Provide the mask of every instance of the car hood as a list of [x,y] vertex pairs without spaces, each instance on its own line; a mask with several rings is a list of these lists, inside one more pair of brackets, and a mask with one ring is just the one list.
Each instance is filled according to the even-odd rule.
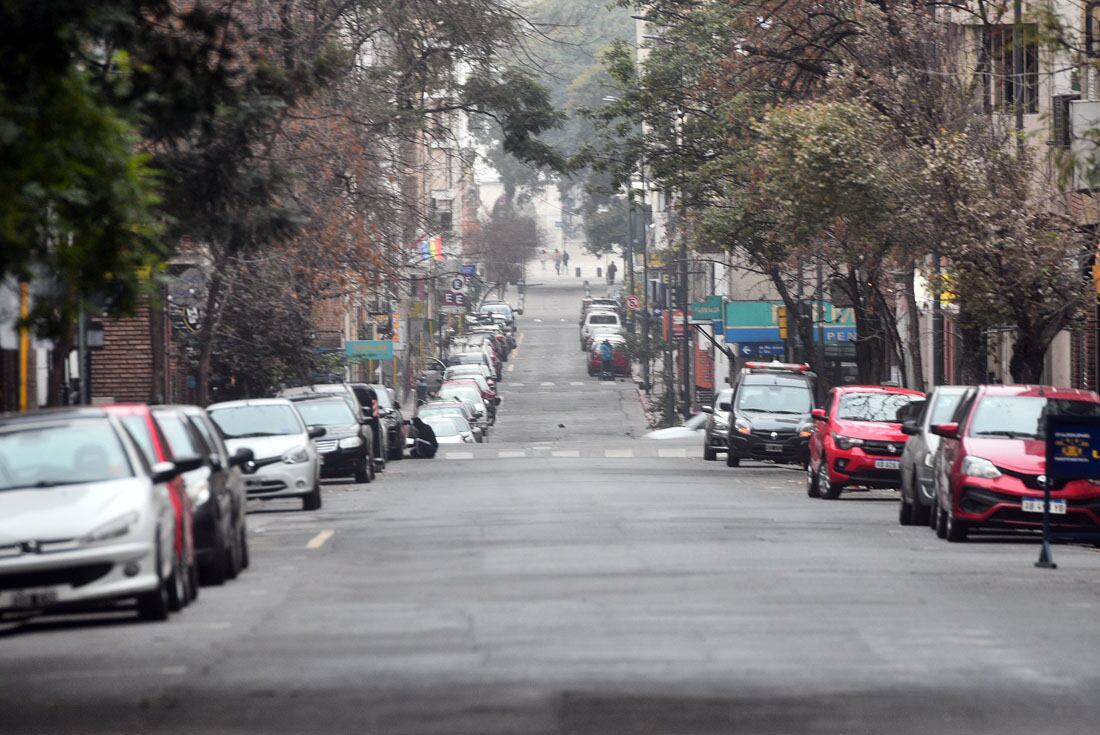
[[759,413],[753,412],[751,413],[737,413],[738,417],[749,422],[754,431],[787,431],[796,429],[807,420],[805,415],[780,414]]
[[303,434],[284,435],[259,437],[250,437],[226,440],[226,445],[231,455],[240,448],[252,449],[255,459],[260,460],[280,456],[290,449],[307,445],[310,440]]
[[359,425],[351,425],[349,426],[323,426],[326,430],[325,435],[319,438],[317,441],[336,440],[353,436],[357,436],[359,432]]
[[676,426],[648,432],[644,436],[645,438],[662,440],[671,439],[692,438],[702,431],[703,427],[696,429],[691,429],[681,426]]
[[908,437],[901,430],[901,425],[897,423],[837,420],[834,425],[834,431],[845,436],[868,440],[878,440],[894,442],[900,444],[905,443]]
[[982,457],[989,460],[999,467],[1006,469],[1029,474],[1041,474],[1045,469],[1045,442],[1041,440],[1029,439],[986,438],[966,437],[965,448],[967,455]]
[[148,504],[151,487],[147,478],[136,477],[97,483],[4,491],[0,492],[0,546],[31,540],[66,540],[81,537],[102,524]]

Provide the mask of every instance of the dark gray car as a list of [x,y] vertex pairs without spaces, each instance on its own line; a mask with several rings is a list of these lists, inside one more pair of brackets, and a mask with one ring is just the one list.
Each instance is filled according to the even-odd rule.
[[725,453],[727,449],[727,437],[729,426],[729,413],[733,392],[733,388],[726,388],[718,391],[711,406],[703,406],[702,411],[707,414],[704,430],[704,460],[714,461],[718,452]]
[[959,401],[968,389],[963,386],[938,386],[931,391],[925,401],[913,404],[917,411],[916,415],[908,417],[902,422],[902,432],[909,436],[901,457],[901,479],[899,521],[900,525],[922,525],[928,523],[934,502],[934,484],[933,461],[941,438],[929,432],[929,426],[949,422]]

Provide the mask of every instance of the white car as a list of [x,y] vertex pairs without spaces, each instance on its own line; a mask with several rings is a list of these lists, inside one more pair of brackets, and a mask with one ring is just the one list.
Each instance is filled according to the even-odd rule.
[[452,415],[447,416],[436,415],[423,417],[423,422],[431,427],[439,444],[473,444],[475,440],[472,428],[462,416]]
[[707,413],[700,413],[694,415],[681,425],[652,431],[645,434],[643,438],[662,440],[697,438],[705,429]]
[[253,472],[246,477],[246,491],[249,498],[268,499],[301,497],[305,511],[321,508],[320,466],[321,460],[314,440],[324,435],[325,431],[322,427],[308,427],[290,400],[279,398],[234,401],[215,404],[206,409],[221,433],[230,452],[235,452],[240,448],[249,448],[255,457],[246,467]]
[[590,309],[586,315],[580,334],[581,349],[585,351],[588,347],[588,340],[594,331],[600,330],[613,331],[621,331],[624,327],[617,312],[600,309]]
[[203,460],[197,456],[149,465],[134,440],[117,419],[98,409],[76,409],[37,413],[0,419],[0,611],[41,611],[75,603],[83,604],[135,598],[141,618],[160,621],[168,617],[170,591],[185,571],[177,567],[175,550],[176,522],[169,486],[183,472],[196,469]]

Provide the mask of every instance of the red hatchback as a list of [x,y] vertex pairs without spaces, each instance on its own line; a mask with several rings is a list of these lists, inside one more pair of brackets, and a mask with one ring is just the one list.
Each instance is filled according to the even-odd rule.
[[[185,487],[183,477],[179,476],[169,482],[168,486],[176,520],[176,533],[175,546],[178,568],[185,573],[176,575],[177,587],[169,591],[170,606],[174,610],[180,609],[198,596],[199,578],[194,548],[192,503]],[[150,465],[174,459],[167,440],[148,406],[143,404],[117,404],[103,407],[105,411],[118,418],[144,454]]]
[[[1100,397],[1095,392],[1028,385],[975,387],[963,397],[950,423],[936,425],[930,429],[943,439],[936,455],[934,475],[936,497],[935,516],[937,535],[954,542],[965,541],[970,530],[980,527],[1008,529],[1040,529],[1042,524],[1045,475],[1045,450],[1044,419],[1048,414],[1100,416]],[[1052,501],[1051,516],[1053,527],[1064,530],[1100,532],[1100,480],[1051,480]]]
[[625,341],[621,338],[612,338],[606,337],[597,342],[593,342],[588,352],[587,365],[588,375],[593,376],[600,374],[602,366],[602,359],[600,353],[600,343],[606,339],[612,347],[612,373],[616,375],[629,376],[630,372],[630,360]]
[[897,488],[901,485],[900,460],[907,437],[902,431],[896,413],[911,402],[924,398],[924,393],[903,388],[879,386],[844,386],[831,390],[823,409],[813,409],[814,429],[810,439],[807,472],[807,492],[810,497],[837,498],[845,487]]

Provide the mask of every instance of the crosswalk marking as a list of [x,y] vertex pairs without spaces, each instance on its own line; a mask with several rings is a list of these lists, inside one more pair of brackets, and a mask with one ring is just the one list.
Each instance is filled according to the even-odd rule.
[[551,387],[555,386],[555,382],[542,382],[541,381],[540,386],[545,387]]
[[572,386],[581,386],[585,385],[585,383],[581,381],[571,381],[570,384]]
[[664,458],[682,458],[687,456],[687,452],[686,448],[662,448],[658,450],[658,456]]
[[551,452],[552,457],[569,457],[573,458],[580,457],[580,452],[577,450],[556,450]]
[[520,458],[528,456],[525,451],[498,451],[498,458]]
[[631,449],[606,449],[604,453],[606,458],[630,458],[634,457],[634,451]]
[[445,459],[452,460],[466,460],[473,459],[473,452],[461,452],[451,451],[444,454]]

